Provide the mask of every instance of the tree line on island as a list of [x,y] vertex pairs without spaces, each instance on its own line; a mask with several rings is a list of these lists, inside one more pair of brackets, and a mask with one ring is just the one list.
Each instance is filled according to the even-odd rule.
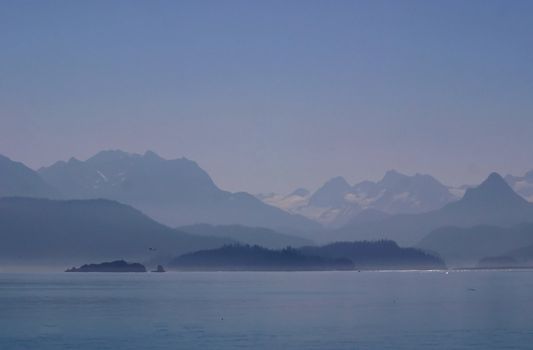
[[177,270],[317,270],[377,270],[412,269],[421,270],[446,268],[444,261],[438,257],[415,248],[401,248],[394,241],[383,240],[371,242],[367,241],[355,242],[338,242],[321,246],[309,246],[298,248],[287,248],[279,250],[267,249],[259,246],[243,245],[227,245],[220,248],[185,254],[169,262],[169,268]]
[[[219,248],[203,250],[181,255],[169,261],[167,266],[171,270],[184,271],[188,270],[201,271],[223,270],[276,271],[309,271],[332,270],[387,270],[410,269],[417,270],[440,269],[446,268],[444,261],[436,256],[414,248],[401,248],[395,242],[383,240],[372,242],[338,242],[322,246],[309,246],[298,248],[287,247],[282,249],[269,249],[257,245],[239,244],[233,244],[225,245]],[[139,264],[128,264],[122,260],[111,263],[93,264],[67,270],[67,272],[146,272],[139,270]]]

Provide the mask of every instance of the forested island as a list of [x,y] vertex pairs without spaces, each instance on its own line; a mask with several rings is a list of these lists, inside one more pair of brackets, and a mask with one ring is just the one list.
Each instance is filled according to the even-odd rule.
[[78,268],[74,267],[66,270],[65,272],[119,272],[123,273],[128,272],[147,272],[145,266],[139,263],[129,263],[123,260],[116,260],[118,261],[99,263],[101,264],[85,264]]
[[174,259],[169,264],[169,268],[176,270],[355,270],[414,269],[418,270],[439,269],[447,268],[445,263],[439,258],[418,249],[410,248],[402,248],[392,241],[377,241],[373,242],[339,242],[317,247],[311,246],[295,249],[290,247],[279,250],[268,249],[254,245],[227,245],[217,249],[206,250],[185,254]]
[[305,254],[318,256],[331,259],[342,258],[346,258],[353,262],[355,268],[359,270],[420,270],[443,269],[447,266],[441,258],[426,252],[420,249],[400,247],[395,241],[388,240],[372,241],[337,242],[321,246],[310,246],[301,248],[300,251]]
[[324,258],[317,256],[304,254],[298,250],[290,247],[279,250],[268,249],[255,245],[227,245],[217,249],[207,250],[200,251],[183,255],[173,260],[169,263],[169,268],[176,270],[261,270],[294,271],[317,270],[349,270],[353,269],[353,264],[349,259],[339,258],[334,259]]

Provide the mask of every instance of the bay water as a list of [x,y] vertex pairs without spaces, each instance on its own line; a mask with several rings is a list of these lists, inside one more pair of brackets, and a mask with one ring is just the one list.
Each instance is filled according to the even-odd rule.
[[202,272],[134,273],[0,273],[0,350],[36,349],[118,350],[127,349],[488,349],[533,349],[533,270],[517,270],[513,271],[465,271],[317,272]]

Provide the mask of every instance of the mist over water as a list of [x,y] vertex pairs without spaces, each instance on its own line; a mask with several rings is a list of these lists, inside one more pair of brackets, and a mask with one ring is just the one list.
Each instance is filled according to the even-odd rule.
[[517,271],[385,272],[337,272],[273,273],[231,272],[144,274],[0,274],[0,348],[4,350],[33,349],[129,349],[233,349],[237,348],[260,349],[498,349],[529,349],[533,339],[533,302],[530,295],[533,285],[533,270]]

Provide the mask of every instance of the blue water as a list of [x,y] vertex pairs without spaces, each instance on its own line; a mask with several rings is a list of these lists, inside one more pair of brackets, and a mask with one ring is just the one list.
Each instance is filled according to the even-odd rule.
[[422,349],[533,349],[533,271],[470,271],[464,272],[304,272],[255,273],[243,272],[140,274],[0,274],[0,350],[20,349],[92,349]]

